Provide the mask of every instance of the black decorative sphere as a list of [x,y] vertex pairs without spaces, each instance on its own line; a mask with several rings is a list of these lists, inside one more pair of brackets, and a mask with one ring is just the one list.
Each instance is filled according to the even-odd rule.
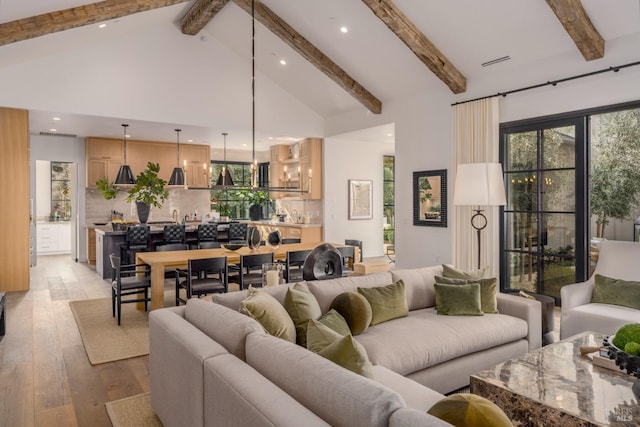
[[313,249],[306,259],[303,266],[303,280],[324,280],[342,277],[342,257],[340,253],[336,248],[329,244],[325,243]]

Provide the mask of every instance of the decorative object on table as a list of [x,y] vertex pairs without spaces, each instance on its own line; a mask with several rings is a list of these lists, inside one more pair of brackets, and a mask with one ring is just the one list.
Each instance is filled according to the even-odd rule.
[[358,219],[372,219],[372,194],[373,180],[361,180],[349,179],[349,219],[355,220]]
[[130,167],[127,163],[126,157],[127,149],[126,151],[127,137],[127,130],[128,124],[122,124],[124,134],[123,138],[123,142],[124,162],[120,167],[115,180],[114,180],[113,184],[118,185],[131,185],[135,183],[132,171]]
[[249,227],[248,229],[247,236],[247,240],[249,247],[253,250],[257,250],[261,245],[261,237],[260,230],[256,227]]
[[177,166],[173,169],[168,185],[185,186],[185,177],[183,168],[180,165],[180,145],[179,134],[181,131],[181,129],[175,129],[177,136]]
[[603,343],[608,349],[608,355],[610,359],[614,359],[617,366],[622,370],[626,370],[627,373],[637,378],[632,387],[632,392],[640,398],[640,324],[628,324],[619,329],[615,336],[610,336],[605,338]]
[[425,171],[413,172],[413,225],[422,226],[447,227],[447,170],[433,170],[431,171]]
[[487,225],[487,219],[481,206],[502,206],[506,205],[505,189],[503,177],[502,167],[500,163],[470,163],[470,164],[458,164],[455,184],[454,205],[465,206],[477,206],[477,209],[472,209],[475,213],[471,218],[471,225],[477,232],[477,267],[480,268],[481,262],[481,232]]
[[324,280],[342,277],[342,257],[340,253],[336,248],[326,242],[313,249],[306,259],[303,266],[303,279],[308,281],[313,280]]
[[273,231],[268,234],[267,243],[270,247],[276,249],[280,246],[282,242],[282,238],[281,233],[279,230],[274,230],[276,231]]
[[284,267],[282,263],[266,263],[262,265],[262,287],[269,287],[276,286],[280,284],[284,283],[283,274],[283,267]]

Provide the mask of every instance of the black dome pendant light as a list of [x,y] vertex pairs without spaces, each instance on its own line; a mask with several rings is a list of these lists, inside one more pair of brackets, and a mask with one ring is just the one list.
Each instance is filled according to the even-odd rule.
[[135,180],[131,169],[129,165],[127,165],[126,156],[127,130],[128,124],[122,124],[124,132],[123,140],[124,144],[124,164],[120,166],[118,173],[114,182],[114,185],[131,185],[135,184]]
[[181,129],[175,129],[177,136],[177,166],[173,170],[168,185],[184,186],[185,182],[184,170],[180,166],[180,149],[179,134],[181,131]]
[[226,154],[226,136],[229,135],[225,132],[222,133],[224,140],[224,161],[222,169],[216,183],[217,186],[234,186],[233,180],[229,172],[227,167]]

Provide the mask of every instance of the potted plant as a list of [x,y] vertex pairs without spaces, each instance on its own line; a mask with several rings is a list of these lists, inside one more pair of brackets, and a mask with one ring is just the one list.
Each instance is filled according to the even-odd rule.
[[261,219],[263,215],[263,207],[270,201],[270,197],[269,192],[261,190],[247,189],[239,191],[239,197],[241,200],[245,200],[250,203],[249,212],[249,218],[253,221],[257,221]]
[[[139,220],[143,224],[147,222],[150,209],[153,206],[160,208],[165,200],[168,196],[168,191],[164,187],[168,183],[157,175],[160,169],[159,163],[148,162],[146,169],[139,173],[136,179],[136,183],[128,191],[128,195],[125,200],[128,202],[136,202]],[[109,183],[106,177],[96,183],[97,187],[102,193],[105,199],[112,199],[116,197],[120,189],[111,183]]]

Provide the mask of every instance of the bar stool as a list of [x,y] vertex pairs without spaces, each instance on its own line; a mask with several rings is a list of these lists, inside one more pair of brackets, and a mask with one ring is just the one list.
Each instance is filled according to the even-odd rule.
[[185,230],[184,226],[180,225],[165,225],[163,231],[163,244],[167,244],[176,243],[185,244]]
[[208,223],[198,224],[197,231],[197,236],[196,241],[189,241],[190,245],[194,248],[200,248],[200,245],[205,242],[216,242],[218,237],[217,224]]
[[231,241],[236,241],[240,240],[247,241],[247,231],[248,225],[245,223],[229,223],[228,240]]
[[120,244],[120,257],[123,261],[124,264],[135,264],[135,259],[137,252],[150,250],[150,237],[151,235],[149,226],[145,225],[140,225],[138,226],[133,226],[128,228],[126,232],[125,243]]

